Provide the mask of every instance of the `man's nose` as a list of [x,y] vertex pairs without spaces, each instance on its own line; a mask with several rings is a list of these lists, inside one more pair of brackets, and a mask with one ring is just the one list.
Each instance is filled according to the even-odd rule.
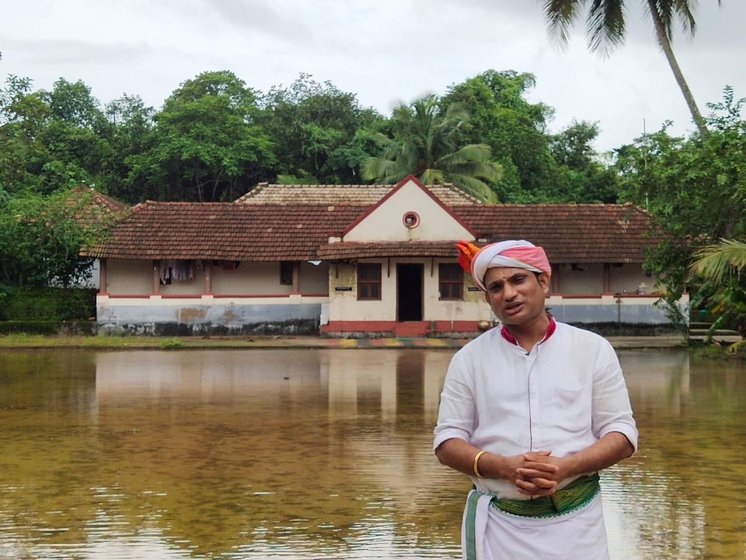
[[509,284],[507,282],[503,287],[503,295],[504,299],[512,299],[517,294],[517,290]]

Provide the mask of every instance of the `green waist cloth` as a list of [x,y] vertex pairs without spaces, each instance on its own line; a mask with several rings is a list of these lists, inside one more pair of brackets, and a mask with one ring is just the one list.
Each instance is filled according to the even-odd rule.
[[553,495],[524,500],[500,499],[494,498],[491,503],[493,507],[515,515],[531,517],[551,517],[571,511],[585,505],[593,499],[600,490],[599,475],[595,474],[581,476],[563,489],[556,491]]

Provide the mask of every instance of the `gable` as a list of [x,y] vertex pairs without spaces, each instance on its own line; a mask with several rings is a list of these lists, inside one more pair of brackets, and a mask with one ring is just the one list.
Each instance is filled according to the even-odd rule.
[[350,226],[343,236],[344,242],[411,241],[443,241],[459,239],[475,239],[474,235],[441,201],[428,191],[414,177],[408,177],[365,214]]

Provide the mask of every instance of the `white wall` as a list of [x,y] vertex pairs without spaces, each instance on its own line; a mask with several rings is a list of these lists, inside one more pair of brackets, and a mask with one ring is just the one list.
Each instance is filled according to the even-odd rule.
[[151,294],[153,290],[153,268],[152,261],[148,260],[135,260],[107,259],[106,274],[106,282],[107,280],[106,292],[113,295],[142,295]]
[[[330,321],[390,321],[396,319],[396,285],[395,264],[391,263],[391,274],[387,273],[389,269],[386,260],[368,260],[360,262],[373,263],[377,262],[381,264],[381,300],[369,301],[357,301],[357,284],[356,269],[354,264],[335,263],[331,265],[329,277],[329,295],[330,299],[329,314]],[[352,288],[348,291],[337,291],[338,288]]]
[[611,293],[618,293],[635,294],[639,285],[643,282],[647,287],[647,293],[651,293],[654,289],[653,283],[653,279],[646,276],[642,269],[642,265],[638,263],[632,263],[628,264],[623,264],[621,267],[611,266]]
[[[408,182],[395,192],[344,236],[344,241],[390,241],[421,240],[430,241],[464,239],[473,239],[472,235],[426,192],[413,182]],[[402,220],[408,212],[416,212],[421,220],[415,228],[406,228]]]
[[559,287],[558,295],[601,295],[603,292],[603,264],[583,264],[579,266],[584,270],[573,270],[569,264],[561,264],[557,266]]
[[213,275],[212,286],[214,295],[281,295],[290,294],[292,290],[292,285],[280,285],[280,262],[241,262],[236,270],[225,270],[220,266],[213,266]]
[[430,275],[430,259],[425,266],[425,303],[424,320],[435,321],[460,321],[489,320],[491,316],[490,308],[485,299],[482,290],[470,291],[470,287],[475,288],[470,275],[464,273],[463,301],[439,301],[439,263],[453,263],[453,260],[445,259],[435,259],[433,263],[434,269]]

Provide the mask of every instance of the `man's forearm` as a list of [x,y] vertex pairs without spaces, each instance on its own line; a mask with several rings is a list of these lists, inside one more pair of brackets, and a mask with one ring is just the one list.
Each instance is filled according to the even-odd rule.
[[474,467],[474,459],[481,450],[472,445],[464,440],[457,438],[453,438],[447,440],[439,445],[435,452],[435,454],[441,464],[452,468],[468,475],[474,475],[473,469]]
[[484,478],[506,479],[515,482],[519,479],[542,479],[552,483],[548,485],[541,483],[545,491],[550,491],[554,484],[572,476],[584,473],[600,471],[632,455],[634,448],[627,438],[619,432],[611,432],[589,447],[577,453],[563,457],[552,456],[548,451],[529,452],[515,457],[506,457],[490,453],[479,454],[482,450],[461,439],[453,438],[442,443],[435,452],[437,458],[443,464],[470,476],[476,476],[475,463],[476,458],[478,474]]
[[[478,476],[482,478],[503,479],[515,482],[518,475],[516,470],[527,463],[523,455],[513,457],[503,456],[492,453],[480,453],[482,450],[465,441],[458,438],[452,438],[442,443],[436,450],[435,455],[441,463],[454,469],[471,476]],[[553,474],[557,470],[556,466],[550,463],[537,465],[537,469],[545,475]],[[546,456],[549,452],[537,452],[538,454]]]
[[566,457],[568,464],[568,471],[567,476],[571,476],[583,473],[594,472],[607,468],[632,455],[634,451],[634,448],[626,436],[619,432],[611,432],[604,436],[595,443],[587,448],[575,454]]

